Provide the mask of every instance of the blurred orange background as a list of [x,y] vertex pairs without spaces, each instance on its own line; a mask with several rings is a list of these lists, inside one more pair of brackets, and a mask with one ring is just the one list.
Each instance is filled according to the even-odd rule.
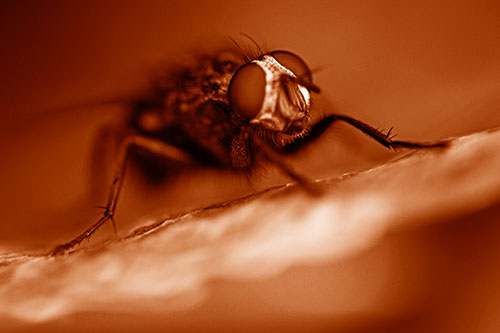
[[[228,37],[238,38],[243,31],[269,49],[285,49],[298,53],[316,71],[314,78],[334,112],[348,114],[381,128],[394,127],[399,139],[432,140],[461,135],[500,126],[500,4],[497,0],[373,1],[339,1],[75,1],[15,1],[0,3],[0,77],[2,81],[0,92],[0,185],[0,250],[29,250],[47,246],[75,234],[95,218],[94,202],[87,201],[89,159],[95,130],[117,115],[116,107],[83,107],[53,112],[46,111],[138,91],[147,84],[152,69],[164,63],[181,61],[186,54],[200,50],[212,50],[222,44],[228,44]],[[353,169],[349,164],[366,166],[376,158],[363,150],[369,157],[348,157],[337,174]],[[220,189],[219,198],[225,199],[248,192],[248,188],[234,192]],[[324,155],[312,152],[308,156],[313,163],[320,163]],[[192,208],[216,200],[201,198]],[[136,199],[123,197],[123,208]],[[180,201],[198,194],[187,192]],[[208,187],[218,181],[205,180]],[[375,154],[385,154],[374,146]],[[327,163],[336,163],[334,155]],[[176,185],[178,190],[190,186]],[[191,185],[201,180],[195,177]]]
[[385,1],[291,1],[255,2],[149,1],[145,3],[134,1],[42,1],[3,2],[1,6],[2,77],[3,83],[1,92],[2,124],[9,124],[22,114],[34,114],[44,109],[108,95],[140,87],[147,78],[145,71],[149,66],[168,61],[197,48],[204,50],[229,37],[238,38],[240,32],[245,32],[269,48],[293,50],[307,60],[312,68],[317,68],[316,81],[334,101],[337,109],[376,123],[393,123],[402,133],[415,137],[454,135],[491,126],[499,121],[498,112],[486,112],[486,104],[497,102],[500,43],[500,4],[496,1]]
[[[62,226],[73,225],[79,231],[93,215],[76,220],[74,209],[88,191],[88,173],[92,142],[97,128],[117,115],[107,107],[76,108],[55,112],[51,109],[129,94],[146,86],[153,68],[173,62],[181,62],[187,54],[201,50],[212,50],[233,38],[248,42],[238,34],[247,33],[267,48],[291,50],[303,57],[315,71],[315,80],[335,112],[349,114],[380,128],[394,127],[401,139],[432,140],[465,134],[500,125],[500,113],[497,106],[500,98],[500,4],[496,1],[440,1],[276,1],[270,2],[176,1],[42,1],[2,2],[0,26],[2,51],[0,55],[2,86],[0,93],[1,154],[0,179],[2,186],[0,207],[4,221],[0,227],[0,240],[44,238]],[[311,153],[304,157],[307,166],[322,164],[338,173],[352,171],[360,160],[375,159],[370,154],[384,154],[373,145],[363,150],[352,145],[350,155]],[[77,206],[81,213],[93,211],[94,202]],[[61,211],[70,206],[67,216]],[[44,245],[51,240],[37,240]],[[366,160],[359,169],[368,166]]]

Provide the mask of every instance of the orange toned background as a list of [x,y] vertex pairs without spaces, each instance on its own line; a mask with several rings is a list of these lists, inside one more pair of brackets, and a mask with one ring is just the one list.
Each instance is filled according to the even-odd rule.
[[216,1],[149,1],[144,4],[134,1],[28,1],[3,3],[1,10],[1,66],[2,87],[1,92],[2,124],[7,125],[22,114],[34,114],[46,108],[103,96],[139,86],[148,66],[176,57],[193,48],[208,49],[216,42],[246,32],[268,47],[293,50],[306,59],[312,68],[321,68],[315,78],[340,111],[351,113],[369,121],[382,124],[392,123],[405,135],[420,137],[453,135],[490,126],[500,120],[497,112],[486,112],[487,106],[496,103],[500,47],[500,6],[497,1],[437,1],[311,1],[234,2]]
[[[48,247],[75,234],[95,218],[94,202],[87,199],[90,150],[96,129],[117,115],[117,107],[83,107],[56,112],[46,110],[135,91],[146,85],[150,69],[197,49],[211,49],[244,32],[271,49],[288,49],[302,56],[316,71],[315,80],[336,112],[349,114],[381,128],[393,126],[401,139],[429,140],[461,135],[500,125],[500,3],[496,1],[366,1],[254,1],[250,2],[202,1],[171,2],[167,1],[23,1],[0,4],[0,79],[0,157],[0,251],[29,250]],[[321,162],[331,166],[333,175],[369,165],[384,153],[375,146],[370,146],[357,156],[352,152],[327,158],[319,151],[308,153],[311,162],[302,161],[303,165]],[[187,191],[174,206],[189,209],[248,192],[248,188],[232,191],[223,187],[212,197]],[[133,220],[149,208],[145,202],[157,193],[138,199],[124,193],[120,222],[125,225],[126,206],[143,206],[143,211],[131,212]],[[195,178],[161,194],[173,200],[172,195],[201,181],[212,191],[215,182]],[[352,134],[348,131],[332,138],[344,140]]]
[[[129,93],[138,90],[146,84],[152,68],[199,49],[206,50],[228,42],[228,37],[239,38],[239,32],[248,33],[260,43],[272,49],[289,49],[300,55],[317,71],[315,78],[334,111],[352,115],[382,129],[394,126],[400,138],[430,140],[460,135],[500,125],[499,99],[500,83],[500,6],[498,1],[439,1],[274,1],[268,2],[174,1],[42,1],[3,2],[0,9],[1,81],[0,98],[1,210],[0,241],[21,240],[44,244],[50,243],[61,228],[68,228],[68,234],[84,227],[95,202],[81,203],[88,190],[90,149],[96,129],[117,115],[110,107],[90,107],[51,112],[45,110]],[[350,171],[355,163],[373,158],[373,151],[382,154],[375,145],[357,152],[355,145],[349,155],[312,153],[307,155],[305,165],[320,164],[339,173]],[[333,136],[333,141],[345,140],[345,135]]]

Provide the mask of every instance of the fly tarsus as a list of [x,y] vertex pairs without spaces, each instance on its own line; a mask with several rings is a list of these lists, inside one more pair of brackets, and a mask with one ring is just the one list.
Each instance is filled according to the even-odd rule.
[[114,222],[113,213],[110,208],[103,207],[105,210],[102,217],[98,221],[92,225],[82,233],[72,240],[66,243],[59,245],[49,252],[48,256],[56,256],[66,254],[71,252],[71,250],[77,246],[85,240],[90,238],[102,225],[108,221],[112,221],[114,232],[115,230],[115,235],[117,234],[115,220]]
[[441,148],[445,148],[449,146],[449,141],[440,141],[432,143],[425,143],[406,141],[391,141],[391,139],[387,146],[391,149],[396,150],[400,148],[405,148],[424,149]]

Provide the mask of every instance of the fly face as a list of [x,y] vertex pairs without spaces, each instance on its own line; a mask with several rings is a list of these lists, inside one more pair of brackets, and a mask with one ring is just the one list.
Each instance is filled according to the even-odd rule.
[[254,127],[261,129],[274,137],[273,141],[284,145],[307,133],[309,116],[311,105],[311,92],[319,92],[319,88],[312,83],[311,71],[303,60],[293,53],[286,51],[275,51],[265,54],[240,67],[232,78],[228,91],[229,102],[234,112]]

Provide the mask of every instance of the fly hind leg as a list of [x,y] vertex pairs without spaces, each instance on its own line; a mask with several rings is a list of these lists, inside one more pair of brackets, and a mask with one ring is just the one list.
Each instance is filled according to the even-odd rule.
[[126,136],[121,142],[117,157],[113,179],[111,183],[107,198],[106,205],[101,207],[104,209],[102,217],[96,222],[75,238],[69,242],[59,245],[50,252],[50,255],[56,255],[66,253],[78,245],[83,241],[90,238],[102,225],[111,220],[116,234],[116,226],[113,218],[115,213],[120,193],[123,183],[130,150],[133,147],[144,149],[154,154],[176,162],[190,165],[194,164],[193,158],[187,153],[182,150],[163,141],[133,133]]

